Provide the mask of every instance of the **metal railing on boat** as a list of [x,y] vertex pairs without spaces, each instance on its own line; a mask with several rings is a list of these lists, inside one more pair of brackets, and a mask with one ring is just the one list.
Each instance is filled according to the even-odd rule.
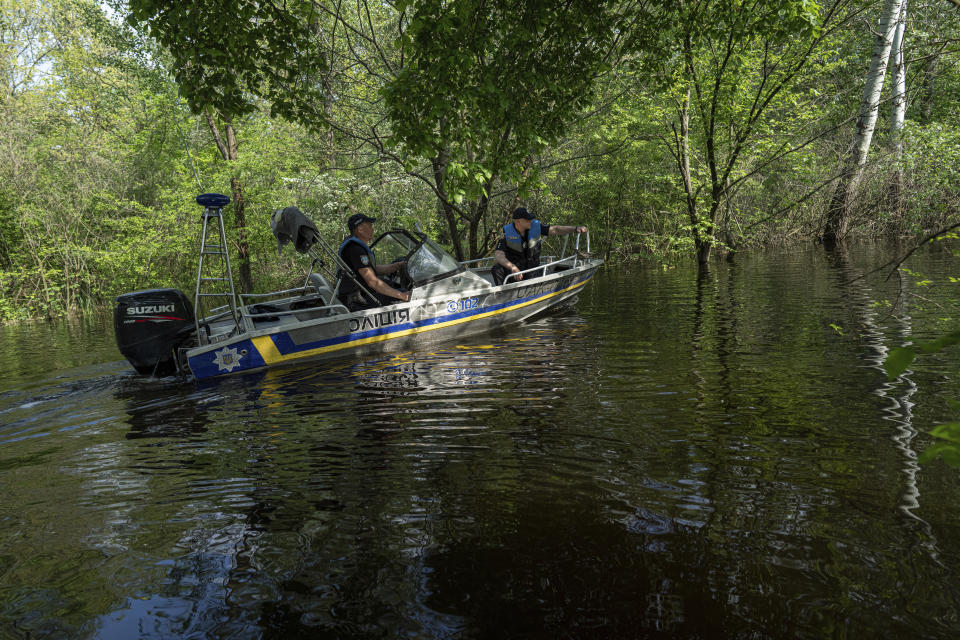
[[551,268],[556,271],[555,267],[569,263],[571,268],[575,268],[577,256],[569,256],[542,265],[514,273],[511,273],[506,276],[503,283],[505,286],[512,279],[516,281],[522,280],[518,276],[539,272],[543,275],[547,275]]
[[[253,319],[269,317],[287,316],[319,309],[326,310],[331,314],[349,313],[347,307],[341,304],[330,304],[323,296],[321,290],[317,286],[307,285],[307,286],[262,294],[248,293],[238,294],[244,303],[240,312],[246,317]],[[297,298],[310,299],[306,296],[314,295],[323,304],[318,306],[295,309],[272,311],[260,313],[250,313],[249,306],[245,299],[259,298],[264,299],[287,294],[299,294]]]
[[[239,310],[242,317],[253,319],[292,315],[315,309],[324,309],[336,314],[349,313],[348,308],[341,304],[329,304],[325,301],[319,288],[312,285],[265,293],[238,293],[237,295],[241,302]],[[306,296],[316,296],[323,304],[316,307],[307,307],[300,309],[279,310],[259,313],[250,313],[249,308],[250,304],[257,304],[251,299],[265,299],[284,295],[293,296],[297,298],[310,299]],[[229,305],[225,305],[211,310],[211,315],[202,320],[206,323],[214,322],[229,316],[231,312]],[[277,300],[277,302],[285,302],[285,300]]]
[[[512,279],[517,282],[519,276],[536,272],[548,273],[550,269],[570,262],[569,268],[576,268],[580,255],[580,235],[586,235],[586,246],[585,255],[591,254],[590,247],[589,231],[582,233],[577,233],[573,252],[570,256],[566,255],[570,234],[564,236],[564,243],[560,253],[561,257],[549,256],[542,256],[546,263],[529,269],[507,275],[502,284],[506,284]],[[493,267],[495,263],[495,256],[487,256],[480,258],[458,262],[460,265],[472,269],[480,270]],[[483,264],[489,262],[489,265]]]

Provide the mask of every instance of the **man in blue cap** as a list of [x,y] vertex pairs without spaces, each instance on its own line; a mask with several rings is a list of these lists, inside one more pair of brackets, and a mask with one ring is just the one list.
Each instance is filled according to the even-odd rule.
[[510,273],[518,274],[510,278],[510,282],[537,277],[543,273],[533,272],[525,275],[520,272],[540,266],[541,237],[577,233],[585,233],[588,229],[584,226],[570,226],[542,224],[524,207],[519,207],[512,213],[513,221],[503,227],[504,234],[498,242],[494,255],[496,263],[491,271],[496,285],[501,285]]
[[355,279],[363,284],[377,299],[376,303],[370,299],[350,277],[342,277],[338,294],[340,298],[351,311],[394,303],[399,301],[406,302],[410,300],[410,293],[396,289],[377,276],[396,272],[403,267],[403,262],[398,262],[377,266],[373,251],[368,246],[374,235],[373,228],[374,218],[359,213],[350,216],[347,223],[350,234],[340,246],[339,256],[350,269]]

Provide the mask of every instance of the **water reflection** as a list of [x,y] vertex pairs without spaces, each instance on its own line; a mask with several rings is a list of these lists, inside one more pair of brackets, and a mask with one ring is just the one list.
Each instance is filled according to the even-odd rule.
[[55,378],[6,385],[0,392],[0,622],[22,636],[95,638],[492,637],[821,637],[825,635],[952,637],[959,594],[956,478],[945,467],[916,467],[914,456],[958,366],[950,353],[892,385],[876,367],[885,347],[933,329],[922,308],[886,316],[872,304],[889,293],[874,279],[850,289],[844,269],[862,269],[863,258],[831,263],[820,250],[786,256],[746,256],[698,277],[694,269],[609,271],[584,291],[580,310],[470,341],[369,360],[342,360],[202,383],[144,382],[113,361],[60,370]]
[[[913,424],[912,399],[918,388],[911,378],[913,371],[906,371],[895,381],[887,381],[883,364],[889,352],[887,336],[883,326],[884,319],[892,320],[895,335],[905,342],[911,341],[912,331],[909,312],[905,305],[895,317],[891,310],[883,319],[878,309],[883,307],[865,279],[864,273],[855,266],[846,248],[841,246],[830,252],[831,265],[839,275],[851,308],[858,322],[859,335],[869,350],[864,356],[871,367],[881,374],[873,393],[890,401],[884,409],[884,419],[896,424],[896,431],[889,436],[901,456],[901,469],[903,485],[899,510],[920,528],[917,543],[929,553],[934,562],[939,563],[936,537],[929,523],[918,514],[920,491],[918,483],[919,466],[913,444],[918,432]],[[912,534],[914,528],[910,522],[905,528]]]
[[[564,358],[578,348],[578,318],[553,319],[517,339],[450,346],[429,353],[399,354],[386,359],[277,370],[203,387],[179,398],[133,394],[127,410],[131,425],[130,438],[170,438],[191,451],[190,475],[198,474],[206,480],[178,484],[191,511],[219,514],[213,522],[195,523],[173,545],[189,552],[174,563],[163,584],[196,603],[194,619],[207,620],[231,612],[217,628],[219,637],[247,636],[252,633],[305,634],[325,627],[340,637],[367,637],[378,628],[406,628],[414,634],[462,628],[465,621],[423,605],[411,610],[400,603],[421,601],[426,573],[411,570],[411,562],[420,567],[424,550],[443,545],[433,527],[450,520],[438,511],[453,508],[447,485],[472,465],[483,465],[492,445],[485,438],[497,421],[497,410],[487,400],[508,376],[517,398],[529,404],[555,357]],[[159,637],[171,630],[165,619],[177,600],[130,603],[100,620],[107,636],[122,628],[133,617]],[[509,421],[537,419],[536,409],[511,411]],[[261,608],[231,609],[228,597],[239,602],[268,602]],[[227,421],[243,422],[229,441],[221,438]],[[500,449],[510,450],[510,433],[498,436]],[[204,443],[194,438],[213,423]],[[234,472],[222,473],[232,462],[244,461]],[[202,462],[209,459],[219,466],[201,470]],[[180,504],[177,519],[191,520]],[[203,453],[215,441],[220,453]],[[542,388],[532,400],[543,403]],[[467,500],[465,514],[476,505]],[[516,471],[517,461],[505,463]]]
[[209,421],[208,413],[215,404],[205,394],[196,392],[190,384],[171,378],[161,380],[130,376],[118,383],[114,396],[125,408],[130,429],[125,436],[129,439],[148,438],[172,438],[187,439],[204,434]]

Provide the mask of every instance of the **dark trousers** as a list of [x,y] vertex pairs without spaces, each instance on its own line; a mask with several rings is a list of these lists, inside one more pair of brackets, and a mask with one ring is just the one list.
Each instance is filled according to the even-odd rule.
[[355,292],[347,296],[344,302],[345,306],[351,311],[355,311],[374,308],[398,303],[400,300],[375,292],[371,292],[376,299],[376,302],[371,301],[367,295],[359,291]]
[[[491,270],[491,274],[495,285],[502,285],[507,277],[511,272],[500,264],[495,264]],[[534,271],[534,272],[523,274],[523,281],[531,280],[543,275],[543,271]],[[515,277],[510,279],[510,283],[521,281]],[[521,271],[526,269],[531,267],[522,267]]]

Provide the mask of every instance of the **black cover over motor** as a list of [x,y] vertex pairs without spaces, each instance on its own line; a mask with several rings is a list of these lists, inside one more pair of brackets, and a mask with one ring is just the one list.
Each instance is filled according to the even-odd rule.
[[140,374],[160,376],[173,375],[177,370],[175,349],[191,337],[195,329],[194,309],[183,292],[173,289],[156,289],[123,294],[117,297],[114,316],[115,334],[119,350]]

